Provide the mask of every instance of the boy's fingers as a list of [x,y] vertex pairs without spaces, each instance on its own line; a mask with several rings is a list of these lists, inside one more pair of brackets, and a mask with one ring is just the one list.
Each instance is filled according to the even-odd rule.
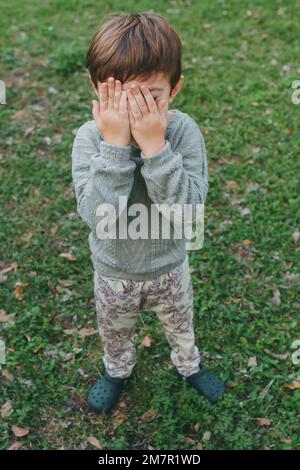
[[120,101],[121,97],[122,90],[121,83],[119,80],[116,80],[115,90],[114,95],[114,110],[117,111],[119,110]]
[[108,107],[109,109],[113,109],[114,101],[115,86],[115,82],[113,77],[109,77],[108,82]]
[[131,109],[130,106],[129,101],[128,104],[128,110],[129,120],[131,124],[133,124],[135,120]]
[[136,87],[131,87],[130,91],[131,91],[138,105],[140,110],[143,115],[147,113],[148,111],[148,109],[147,104],[141,91],[139,87],[135,86]]
[[127,99],[127,94],[125,90],[124,89],[121,93],[121,95],[119,107],[119,112],[122,113],[126,113],[128,112]]
[[103,111],[107,109],[108,101],[108,97],[107,84],[104,82],[99,84],[99,91],[100,107]]
[[127,91],[129,106],[132,112],[133,116],[133,118],[137,120],[142,119],[142,113],[139,107],[133,94],[129,88]]
[[157,109],[157,106],[154,99],[147,86],[143,85],[141,86],[141,90],[143,94],[148,107],[150,113],[155,113]]

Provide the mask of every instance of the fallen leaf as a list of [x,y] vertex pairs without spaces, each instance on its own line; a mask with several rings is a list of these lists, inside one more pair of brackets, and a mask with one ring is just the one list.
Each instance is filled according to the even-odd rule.
[[90,444],[94,447],[100,450],[102,450],[103,449],[100,443],[97,438],[93,437],[95,436],[89,436],[91,437],[87,437],[89,438],[87,439]]
[[13,410],[13,408],[11,402],[8,401],[2,405],[1,410],[1,416],[3,419],[10,416],[12,414]]
[[15,313],[10,314],[6,314],[6,313],[4,310],[0,310],[0,322],[11,322],[13,321],[15,317]]
[[185,441],[189,444],[191,444],[195,446],[197,450],[203,450],[203,445],[199,442],[189,437],[185,437]]
[[83,337],[86,336],[91,336],[97,334],[98,334],[98,330],[93,328],[81,328],[78,332],[79,335]]
[[227,189],[236,189],[238,188],[238,184],[237,182],[233,180],[229,180],[226,185]]
[[291,438],[287,437],[283,437],[279,440],[282,442],[286,444],[291,444],[292,441]]
[[270,426],[272,423],[272,421],[266,418],[257,418],[256,421],[258,425],[263,427],[264,426]]
[[292,384],[284,384],[284,387],[290,390],[295,390],[300,388],[300,382],[295,380],[294,380]]
[[289,352],[281,354],[278,354],[274,353],[268,349],[264,349],[265,352],[271,356],[277,359],[282,361],[287,359],[290,355],[290,353]]
[[20,441],[18,441],[14,443],[7,449],[10,450],[17,450],[23,447],[23,443]]
[[298,230],[297,230],[292,234],[292,238],[295,245],[297,244],[300,238],[300,231]]
[[25,289],[28,284],[29,283],[24,283],[18,282],[14,285],[16,285],[14,294],[16,299],[18,300],[22,300],[23,298],[23,293]]
[[13,425],[12,427],[12,431],[15,436],[18,437],[23,437],[29,434],[29,429],[27,428],[23,428],[16,426]]
[[252,240],[246,239],[247,240],[243,240],[243,244],[247,246],[248,245],[249,246],[253,244],[254,242]]
[[13,376],[7,369],[3,369],[5,370],[2,370],[2,376],[6,378],[8,381],[12,382],[13,380]]
[[211,438],[211,432],[208,431],[204,433],[202,439],[204,441],[209,441]]
[[248,361],[248,367],[255,368],[253,367],[257,367],[257,360],[255,356],[251,357],[250,357]]
[[271,302],[275,305],[280,305],[281,303],[281,297],[280,292],[277,288],[273,293],[273,297],[271,298]]
[[157,416],[158,415],[156,411],[151,409],[150,409],[141,416],[140,419],[141,422],[150,422],[154,420]]
[[66,258],[70,261],[75,261],[77,259],[75,255],[73,255],[70,253],[60,253],[60,255],[58,256]]
[[242,208],[241,211],[241,213],[243,216],[248,215],[251,213],[251,209],[246,207],[247,208]]
[[128,408],[127,407],[126,403],[124,401],[120,401],[118,406],[120,407],[118,408],[124,409]]
[[26,137],[32,133],[35,128],[35,126],[30,126],[32,127],[29,127],[25,130],[24,135]]
[[73,329],[64,329],[63,332],[68,335],[72,335],[79,332],[78,331],[76,328],[71,328]]
[[146,347],[151,347],[153,341],[152,337],[148,336],[145,336],[141,343],[141,346]]
[[0,283],[3,283],[7,281],[7,276],[5,276],[0,273]]

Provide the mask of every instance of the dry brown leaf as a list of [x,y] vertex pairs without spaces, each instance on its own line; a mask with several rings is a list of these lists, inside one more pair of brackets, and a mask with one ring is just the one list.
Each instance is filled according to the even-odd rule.
[[78,330],[75,328],[71,328],[73,329],[64,329],[63,332],[68,335],[72,335],[78,333]]
[[58,256],[63,257],[67,259],[70,261],[75,261],[77,259],[76,256],[70,253],[60,253],[60,255]]
[[118,423],[118,427],[121,423],[122,424],[128,420],[127,416],[122,412],[117,411],[114,415],[114,417],[116,421]]
[[100,443],[97,438],[93,437],[95,436],[89,436],[91,437],[87,437],[89,438],[87,439],[90,444],[94,447],[100,450],[102,450],[103,449]]
[[264,349],[265,352],[271,356],[277,359],[282,361],[287,359],[290,355],[290,353],[289,352],[281,354],[278,354],[274,353],[270,350],[266,348],[267,349]]
[[23,428],[13,425],[12,427],[12,431],[15,436],[18,437],[23,437],[29,434],[29,429],[27,428]]
[[199,442],[189,437],[184,437],[185,441],[189,444],[191,444],[195,446],[197,450],[203,450],[203,445]]
[[237,182],[233,180],[229,180],[226,185],[227,189],[234,189],[238,188],[238,184]]
[[18,300],[22,300],[23,298],[23,293],[25,289],[28,284],[29,283],[24,283],[18,282],[14,285],[16,285],[14,294],[16,299]]
[[16,262],[14,262],[9,265],[5,267],[3,267],[3,264],[0,271],[0,274],[4,275],[5,274],[13,270],[16,272],[18,268],[18,263]]
[[279,440],[282,442],[286,444],[291,444],[292,441],[290,437],[289,439],[288,435],[287,437],[283,437]]
[[292,234],[292,238],[295,245],[297,244],[300,238],[300,231],[298,230],[297,230]]
[[4,310],[0,310],[0,322],[10,322],[14,320],[16,314],[14,313],[10,314],[6,314],[6,313]]
[[154,420],[158,415],[158,413],[154,410],[150,409],[141,416],[140,419],[141,422],[150,422]]
[[56,234],[59,228],[59,226],[57,225],[53,225],[55,226],[52,226],[50,230],[51,234]]
[[273,297],[271,298],[271,302],[275,305],[280,305],[281,303],[281,297],[280,292],[277,288],[273,293]]
[[127,407],[126,403],[124,401],[120,401],[118,406],[120,407],[118,408],[124,409],[128,408]]
[[270,426],[272,423],[272,421],[266,418],[257,418],[256,421],[258,425],[263,427],[264,426]]
[[18,120],[20,120],[24,118],[24,114],[26,113],[26,108],[24,108],[18,111],[13,115],[13,119]]
[[251,357],[250,357],[248,361],[248,367],[255,368],[253,367],[257,367],[257,360],[255,356]]
[[209,441],[211,437],[211,432],[208,431],[204,433],[202,439],[204,441]]
[[23,447],[23,443],[20,441],[18,441],[14,443],[7,449],[10,450],[17,450]]
[[75,280],[71,280],[65,279],[63,280],[59,280],[59,285],[65,287],[69,287],[75,284],[76,282]]
[[149,336],[145,336],[142,341],[141,344],[142,347],[151,347],[153,340],[153,338]]
[[6,378],[8,381],[12,382],[13,380],[14,379],[12,374],[6,369],[2,370],[2,376]]
[[288,384],[286,383],[285,382],[284,387],[290,390],[295,390],[300,388],[300,382],[295,380],[294,380],[292,384]]
[[86,336],[91,336],[97,334],[98,334],[98,330],[93,328],[81,328],[78,332],[79,335],[83,337]]
[[3,419],[10,416],[12,414],[13,410],[13,408],[11,402],[8,401],[2,405],[1,410],[1,416]]
[[244,241],[243,239],[243,244],[247,246],[249,246],[253,244],[254,242],[253,241],[249,239],[245,239]]

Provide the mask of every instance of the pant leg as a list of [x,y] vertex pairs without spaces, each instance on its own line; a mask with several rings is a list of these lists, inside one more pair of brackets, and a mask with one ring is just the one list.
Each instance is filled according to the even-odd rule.
[[135,325],[139,315],[140,303],[140,290],[142,283],[137,281],[109,278],[94,270],[94,287],[96,310],[99,332],[102,340],[104,351],[103,362],[106,370],[112,377],[126,377],[130,376],[136,362],[136,349],[134,344],[135,332]]
[[193,289],[191,276],[189,268],[189,260],[187,256],[183,264],[168,273],[162,275],[154,280],[148,281],[144,284],[145,293],[144,291],[145,302],[143,308],[153,310],[162,323],[165,334],[171,348],[170,359],[179,372],[186,377],[200,370],[199,364],[201,360],[199,350],[195,343],[195,337],[193,323]]

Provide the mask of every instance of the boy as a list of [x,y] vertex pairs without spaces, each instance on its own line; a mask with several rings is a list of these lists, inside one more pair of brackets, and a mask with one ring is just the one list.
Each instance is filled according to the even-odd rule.
[[[193,291],[185,238],[174,238],[175,223],[170,223],[172,235],[166,238],[151,236],[156,225],[149,215],[151,206],[164,203],[168,206],[190,204],[195,208],[196,204],[204,204],[208,187],[207,159],[203,136],[196,122],[186,114],[176,109],[168,113],[168,106],[181,88],[184,78],[181,74],[181,40],[164,18],[150,11],[117,16],[105,22],[94,36],[87,55],[87,66],[95,93],[100,102],[94,100],[92,111],[94,120],[86,122],[77,132],[72,151],[72,173],[79,214],[91,229],[89,240],[94,270],[94,288],[97,318],[104,349],[104,372],[89,391],[88,400],[90,408],[96,412],[109,411],[115,406],[125,386],[129,382],[136,362],[135,337],[135,324],[141,309],[149,309],[155,312],[160,320],[171,348],[171,358],[179,378],[185,380],[213,404],[224,395],[224,386],[221,380],[201,365],[199,350],[195,344],[193,324]],[[138,204],[138,209],[144,216],[140,222],[143,237],[119,236],[131,221],[133,205]],[[101,229],[101,217],[108,208],[109,213],[108,222],[114,220],[119,235],[105,238]],[[120,200],[123,196],[126,202],[120,211]]]

